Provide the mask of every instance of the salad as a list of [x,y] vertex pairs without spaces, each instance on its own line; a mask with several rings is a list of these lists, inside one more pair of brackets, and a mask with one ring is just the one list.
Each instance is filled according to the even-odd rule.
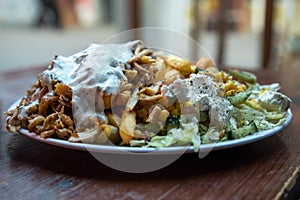
[[173,54],[166,55],[147,48],[142,41],[131,41],[123,44],[93,44],[83,51],[68,57],[56,56],[47,69],[38,76],[38,80],[21,100],[15,108],[6,112],[7,120],[6,126],[8,131],[15,132],[25,129],[44,138],[56,138],[73,142],[139,147],[150,147],[161,148],[175,146],[193,145],[195,151],[199,150],[201,144],[205,144],[237,139],[284,124],[287,118],[291,100],[279,91],[280,87],[278,83],[267,85],[260,85],[255,75],[248,72],[231,69],[227,71],[220,71],[209,58],[200,58],[196,63],[192,63],[185,59]]

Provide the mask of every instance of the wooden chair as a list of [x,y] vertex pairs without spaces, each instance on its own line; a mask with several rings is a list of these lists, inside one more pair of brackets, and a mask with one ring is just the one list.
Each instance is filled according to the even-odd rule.
[[[274,0],[266,0],[265,15],[264,24],[264,28],[261,40],[262,47],[262,51],[260,52],[261,56],[260,66],[263,68],[267,68],[269,66],[270,56],[271,58],[272,41],[273,33],[272,29],[273,25],[273,20]],[[228,0],[218,0],[219,5],[217,15],[218,22],[217,23],[217,32],[218,38],[217,53],[217,64],[221,67],[224,63],[224,56],[226,36],[227,29],[225,16],[228,9]],[[193,13],[194,26],[191,29],[190,33],[193,38],[197,41],[199,40],[199,35],[201,30],[200,26],[199,13],[199,4],[202,0],[193,0],[192,3],[193,3],[192,7],[194,8]]]
[[[273,26],[273,18],[274,4],[274,0],[266,0],[265,15],[264,24],[264,28],[261,40],[262,47],[261,58],[261,62],[260,64],[262,68],[267,68],[269,65],[269,63],[271,55],[272,44],[273,32],[272,28]],[[226,35],[226,27],[225,25],[226,23],[224,15],[226,14],[226,9],[227,9],[225,0],[219,0],[218,29],[218,39],[219,37],[218,45],[217,60],[218,64],[222,65],[224,62],[224,54]]]
[[[265,15],[264,24],[264,28],[261,40],[262,47],[262,51],[260,52],[261,56],[261,60],[260,64],[261,68],[266,68],[268,67],[271,55],[272,44],[273,30],[272,31],[273,23],[274,0],[266,0]],[[224,64],[224,55],[226,36],[226,22],[225,18],[226,12],[228,8],[226,5],[228,2],[228,0],[218,0],[219,5],[217,17],[218,18],[217,29],[218,35],[217,58],[217,64],[221,66]],[[199,14],[199,4],[202,0],[193,0],[192,3],[193,13],[192,17],[194,21],[193,25],[190,30],[190,34],[192,38],[198,41],[201,30],[201,25]],[[130,20],[130,28],[135,28],[139,27],[140,23],[139,18],[140,18],[139,13],[139,0],[128,0],[131,5],[131,16],[129,16]]]

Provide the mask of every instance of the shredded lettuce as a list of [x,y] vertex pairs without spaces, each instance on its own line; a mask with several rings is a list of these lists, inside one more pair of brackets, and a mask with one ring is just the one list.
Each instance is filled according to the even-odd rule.
[[255,124],[259,132],[260,131],[274,128],[276,127],[284,124],[286,120],[288,115],[285,115],[284,117],[280,119],[277,123],[273,123],[266,120],[256,121],[254,121]]
[[[148,141],[132,140],[130,143],[131,146],[137,146],[163,148],[173,146],[188,146],[193,145],[195,151],[199,151],[201,144],[206,144],[214,142],[218,142],[245,137],[259,131],[271,129],[281,125],[285,123],[288,116],[288,111],[290,99],[283,94],[276,92],[281,87],[276,83],[269,85],[260,85],[254,81],[247,84],[248,88],[247,91],[236,94],[237,95],[226,97],[232,107],[234,108],[222,130],[216,130],[216,126],[211,126],[210,116],[208,116],[209,111],[200,112],[200,118],[195,121],[192,117],[187,115],[180,117],[176,116],[168,119],[164,129],[166,134],[167,135],[155,135]],[[264,94],[266,97],[262,99],[262,94]],[[268,93],[271,96],[267,96]],[[282,101],[284,105],[281,104]]]
[[266,117],[264,113],[258,110],[253,109],[247,105],[245,104],[241,104],[243,105],[239,105],[239,107],[234,107],[233,117],[238,121],[247,121],[260,120],[264,120]]
[[172,146],[185,146],[193,144],[195,152],[196,151],[198,151],[200,147],[201,141],[200,135],[198,133],[198,124],[193,122],[186,124],[182,124],[182,128],[174,128],[169,131],[167,135],[163,136],[155,136],[148,142],[148,146],[159,148],[167,147]]
[[[287,108],[289,107],[290,99],[284,95],[272,90],[278,90],[279,86],[278,84],[273,84],[268,86],[261,86],[257,85],[251,88],[252,93],[248,100],[241,104],[234,107],[233,118],[238,122],[242,122],[243,126],[237,128],[242,128],[253,122],[256,126],[258,132],[259,131],[275,128],[277,126],[284,124],[288,116]],[[232,125],[232,123],[228,123],[226,131],[231,132],[229,131],[235,130]],[[261,98],[262,94],[269,95],[267,98]],[[270,109],[271,106],[275,108],[277,109]],[[262,99],[264,100],[262,104]]]

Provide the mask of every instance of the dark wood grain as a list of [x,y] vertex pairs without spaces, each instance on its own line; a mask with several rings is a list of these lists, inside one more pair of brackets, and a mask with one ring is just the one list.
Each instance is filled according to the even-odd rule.
[[[282,86],[282,92],[290,95],[293,101],[292,105],[293,119],[290,125],[286,129],[271,137],[255,143],[225,150],[214,151],[204,158],[200,160],[196,154],[186,154],[167,167],[157,171],[143,174],[133,174],[116,171],[102,164],[87,152],[57,147],[38,142],[18,134],[10,134],[5,131],[3,117],[1,122],[0,147],[0,199],[270,199],[283,197],[283,193],[290,191],[284,187],[300,164],[300,154],[299,147],[300,141],[299,126],[300,112],[300,85],[297,79],[292,80],[291,77],[296,76],[291,72],[267,71],[256,72],[261,83],[280,82]],[[14,74],[14,78],[1,81],[0,90],[1,112],[5,111],[13,101],[23,95],[34,81],[37,71],[33,69],[31,74],[27,70],[26,75],[19,72]]]

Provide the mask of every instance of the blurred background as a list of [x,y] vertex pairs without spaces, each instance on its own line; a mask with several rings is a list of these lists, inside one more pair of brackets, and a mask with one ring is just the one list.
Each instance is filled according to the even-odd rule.
[[283,67],[300,69],[300,0],[0,0],[0,72],[18,69],[22,70],[48,64],[55,55],[63,55],[67,56],[82,50],[92,43],[99,43],[112,35],[129,29],[141,27],[161,27],[171,29],[188,35],[203,45],[218,64],[223,66],[238,67],[253,70],[264,67],[278,68]]

